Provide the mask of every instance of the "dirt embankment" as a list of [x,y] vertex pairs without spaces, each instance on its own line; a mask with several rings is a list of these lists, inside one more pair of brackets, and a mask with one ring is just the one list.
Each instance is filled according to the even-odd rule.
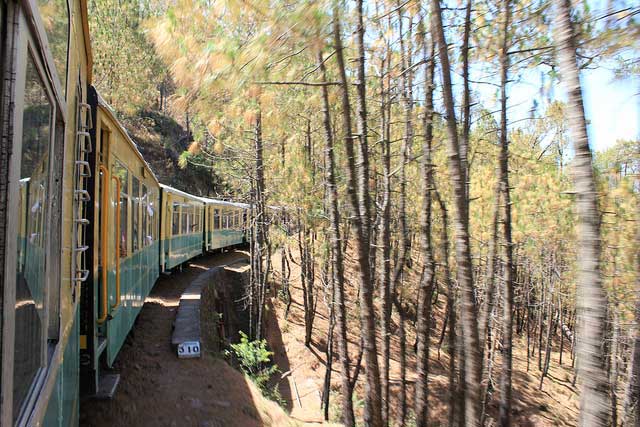
[[[280,385],[280,391],[286,401],[292,417],[301,421],[318,422],[322,420],[321,393],[325,374],[328,321],[328,307],[324,301],[319,277],[316,277],[318,303],[310,349],[304,346],[305,333],[303,296],[300,278],[299,258],[295,250],[291,264],[290,287],[292,299],[289,315],[285,318],[286,304],[279,298],[272,298],[268,318],[267,337],[281,371],[287,373]],[[532,358],[527,371],[526,334],[514,345],[513,366],[513,425],[524,426],[577,426],[578,396],[576,388],[572,385],[573,375],[569,353],[565,347],[563,366],[558,365],[559,353],[553,348],[549,374],[544,382],[543,389],[539,391],[540,373],[537,366],[537,358]],[[435,303],[431,337],[429,392],[430,423],[434,426],[447,425],[448,373],[449,358],[445,339],[442,348],[437,348],[445,314],[446,296],[441,294]],[[346,304],[347,308],[349,348],[353,372],[358,355],[360,340],[360,329],[357,300],[357,278],[355,264],[347,264]],[[394,314],[391,326],[390,396],[391,419],[395,419],[398,409],[397,395],[401,384],[399,362],[398,316]],[[412,347],[415,340],[415,326],[411,318],[407,323],[407,390],[409,408],[413,403],[416,360]],[[330,411],[332,420],[339,421],[340,413],[339,393],[340,389],[340,368],[336,352],[333,364]],[[499,393],[498,387],[501,359],[500,353],[496,352],[492,374],[494,390],[487,406],[488,413],[493,419],[497,418]],[[354,404],[357,417],[361,418],[363,408],[364,382],[364,365],[356,389]],[[406,281],[410,282],[418,279],[419,262],[414,262],[414,270],[408,271]],[[273,275],[274,295],[281,281],[280,271],[276,270]],[[278,252],[272,261],[272,265],[281,266]],[[377,306],[380,302],[377,294],[374,299]],[[378,336],[379,349],[382,336]],[[354,256],[346,258],[355,260]]]
[[[266,400],[252,383],[218,356],[215,349],[204,346],[204,353],[200,359],[178,359],[170,344],[173,322],[181,294],[191,281],[206,269],[222,264],[230,264],[243,258],[244,254],[233,252],[227,254],[202,257],[189,264],[182,272],[160,278],[146,301],[133,330],[118,357],[114,367],[121,375],[121,380],[114,399],[107,401],[90,400],[81,405],[81,426],[103,427],[126,426],[150,426],[241,427],[296,426],[300,424],[291,419],[276,403]],[[224,289],[234,289],[234,283],[222,283]],[[221,277],[239,277],[232,274]],[[207,322],[203,316],[205,329]]]

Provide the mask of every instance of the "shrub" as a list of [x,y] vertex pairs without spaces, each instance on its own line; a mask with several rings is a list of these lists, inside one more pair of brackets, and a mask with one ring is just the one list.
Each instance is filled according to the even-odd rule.
[[274,353],[267,349],[267,343],[265,339],[250,341],[246,334],[240,331],[241,340],[240,343],[230,345],[231,349],[226,352],[228,356],[234,357],[239,364],[240,370],[252,380],[265,396],[277,402],[281,402],[281,397],[277,389],[277,385],[272,389],[269,388],[268,384],[272,376],[279,372],[277,365],[271,363],[271,357]]

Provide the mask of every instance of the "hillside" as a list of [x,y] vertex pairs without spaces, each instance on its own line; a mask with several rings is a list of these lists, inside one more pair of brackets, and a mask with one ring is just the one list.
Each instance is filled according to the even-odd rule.
[[179,168],[178,161],[180,154],[187,149],[191,141],[191,134],[172,117],[155,110],[141,110],[136,115],[127,117],[123,121],[127,130],[160,182],[193,194],[203,196],[215,196],[220,181],[212,170],[205,167],[194,165],[184,168]]
[[[292,301],[289,313],[285,318],[286,304],[281,298],[273,297],[269,304],[269,316],[267,320],[267,339],[275,354],[274,358],[281,371],[288,374],[280,384],[279,389],[293,418],[307,422],[321,422],[323,418],[321,406],[321,394],[325,375],[328,323],[328,307],[322,299],[322,289],[317,289],[319,299],[311,346],[305,347],[304,308],[298,255],[294,250],[291,264],[290,285]],[[559,335],[554,335],[549,372],[540,390],[540,371],[537,366],[537,354],[531,357],[528,368],[526,359],[526,335],[515,338],[518,343],[514,352],[514,364],[513,387],[514,391],[513,426],[577,426],[579,396],[573,383],[574,371],[571,367],[570,346],[565,343],[563,366],[558,366]],[[440,350],[438,344],[445,314],[446,298],[442,293],[433,305],[435,311],[432,321],[429,386],[430,426],[447,426],[448,349],[445,342]],[[348,263],[346,295],[348,315],[349,346],[353,371],[358,355],[358,344],[360,340],[355,269],[354,263]],[[398,419],[398,395],[401,383],[399,358],[400,342],[398,335],[398,317],[396,313],[391,320],[391,367],[390,371],[391,419]],[[407,321],[407,368],[406,381],[409,408],[413,403],[414,387],[416,375],[416,355],[411,345],[415,340],[415,318]],[[499,394],[498,381],[501,364],[501,352],[495,351],[493,370],[493,398],[487,399],[488,424],[497,419]],[[339,422],[340,365],[334,353],[331,388],[330,421]],[[360,419],[363,410],[364,382],[366,366],[362,367],[354,398],[356,415]],[[275,270],[274,289],[280,289],[281,271]],[[281,265],[277,255],[272,262],[277,266]],[[404,425],[411,426],[416,425],[411,418]],[[379,311],[380,300],[376,297],[376,306]],[[378,350],[382,338],[378,333]]]

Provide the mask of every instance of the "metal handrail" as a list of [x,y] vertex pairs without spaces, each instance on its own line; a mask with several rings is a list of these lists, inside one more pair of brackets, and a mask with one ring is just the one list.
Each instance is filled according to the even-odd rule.
[[102,263],[101,280],[101,303],[102,313],[101,317],[97,319],[97,323],[100,324],[104,323],[109,315],[108,310],[108,297],[107,264],[108,255],[107,234],[108,211],[107,209],[109,197],[108,176],[108,170],[104,165],[100,165],[99,169],[102,174],[102,178],[101,182],[102,190],[101,217],[100,250]]
[[118,242],[116,250],[117,255],[116,260],[116,304],[112,305],[112,309],[117,309],[121,304],[121,295],[120,272],[120,251],[121,237],[120,233],[121,227],[120,204],[121,196],[121,182],[119,177],[113,176],[111,177],[116,183],[116,231],[118,238]]

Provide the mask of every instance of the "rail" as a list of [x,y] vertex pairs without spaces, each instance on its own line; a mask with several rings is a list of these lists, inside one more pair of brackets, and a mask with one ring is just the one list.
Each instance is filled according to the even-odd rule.
[[108,315],[108,291],[107,270],[106,266],[108,258],[107,249],[107,233],[108,211],[107,209],[109,197],[108,178],[108,171],[104,165],[100,165],[99,170],[102,175],[101,180],[102,195],[101,208],[101,233],[100,252],[102,264],[101,275],[101,303],[102,313],[101,317],[97,319],[97,323],[100,324],[104,323],[107,319]]

